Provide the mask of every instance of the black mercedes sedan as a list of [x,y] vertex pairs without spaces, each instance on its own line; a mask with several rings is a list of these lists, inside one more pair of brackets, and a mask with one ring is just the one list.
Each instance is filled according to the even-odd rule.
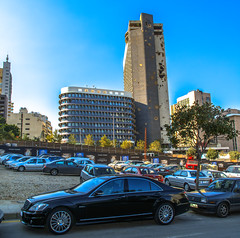
[[187,194],[190,204],[191,209],[197,212],[213,213],[220,217],[227,217],[230,211],[236,210],[240,210],[240,178],[221,178],[223,179],[218,179],[213,182],[205,189],[188,193]]
[[189,211],[189,202],[183,190],[173,188],[154,180],[147,178],[135,176],[115,175],[94,178],[72,188],[65,190],[46,193],[31,197],[27,199],[21,211],[22,223],[32,227],[46,227],[52,232],[56,234],[62,234],[68,231],[75,224],[94,222],[100,222],[106,220],[114,220],[130,218],[137,218],[141,216],[149,216],[153,217],[157,224],[167,225],[171,223],[175,216]]

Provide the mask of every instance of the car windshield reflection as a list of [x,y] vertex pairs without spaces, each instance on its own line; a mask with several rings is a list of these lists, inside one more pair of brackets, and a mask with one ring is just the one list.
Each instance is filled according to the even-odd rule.
[[234,181],[235,180],[216,180],[216,181],[210,184],[208,188],[206,188],[207,191],[211,191],[224,192],[231,192],[233,187]]
[[87,193],[89,192],[96,187],[105,181],[105,179],[101,178],[95,178],[88,180],[81,184],[77,186],[72,188],[72,190],[76,191],[77,192]]

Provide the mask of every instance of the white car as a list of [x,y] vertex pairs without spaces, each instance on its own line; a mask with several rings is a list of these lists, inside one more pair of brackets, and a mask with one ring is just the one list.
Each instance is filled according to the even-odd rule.
[[230,166],[229,166],[226,171],[223,172],[229,177],[240,177],[240,166],[234,165]]

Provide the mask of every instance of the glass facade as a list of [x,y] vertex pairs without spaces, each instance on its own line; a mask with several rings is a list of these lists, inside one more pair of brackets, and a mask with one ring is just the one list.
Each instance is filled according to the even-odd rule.
[[59,132],[63,137],[63,141],[67,141],[69,136],[73,134],[78,142],[83,142],[86,135],[91,134],[95,141],[100,140],[103,135],[105,135],[111,140],[115,139],[121,142],[125,140],[135,141],[135,112],[133,99],[130,94],[125,92],[92,88],[72,87],[62,88],[59,102]]

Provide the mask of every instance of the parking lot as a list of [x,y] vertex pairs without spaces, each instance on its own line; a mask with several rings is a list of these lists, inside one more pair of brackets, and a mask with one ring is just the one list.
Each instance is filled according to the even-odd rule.
[[7,169],[2,165],[0,165],[0,200],[13,200],[22,201],[31,196],[40,193],[67,188],[69,188],[79,183],[79,176],[65,176],[67,175],[62,176],[60,175],[56,176],[46,175],[41,172],[18,172]]

